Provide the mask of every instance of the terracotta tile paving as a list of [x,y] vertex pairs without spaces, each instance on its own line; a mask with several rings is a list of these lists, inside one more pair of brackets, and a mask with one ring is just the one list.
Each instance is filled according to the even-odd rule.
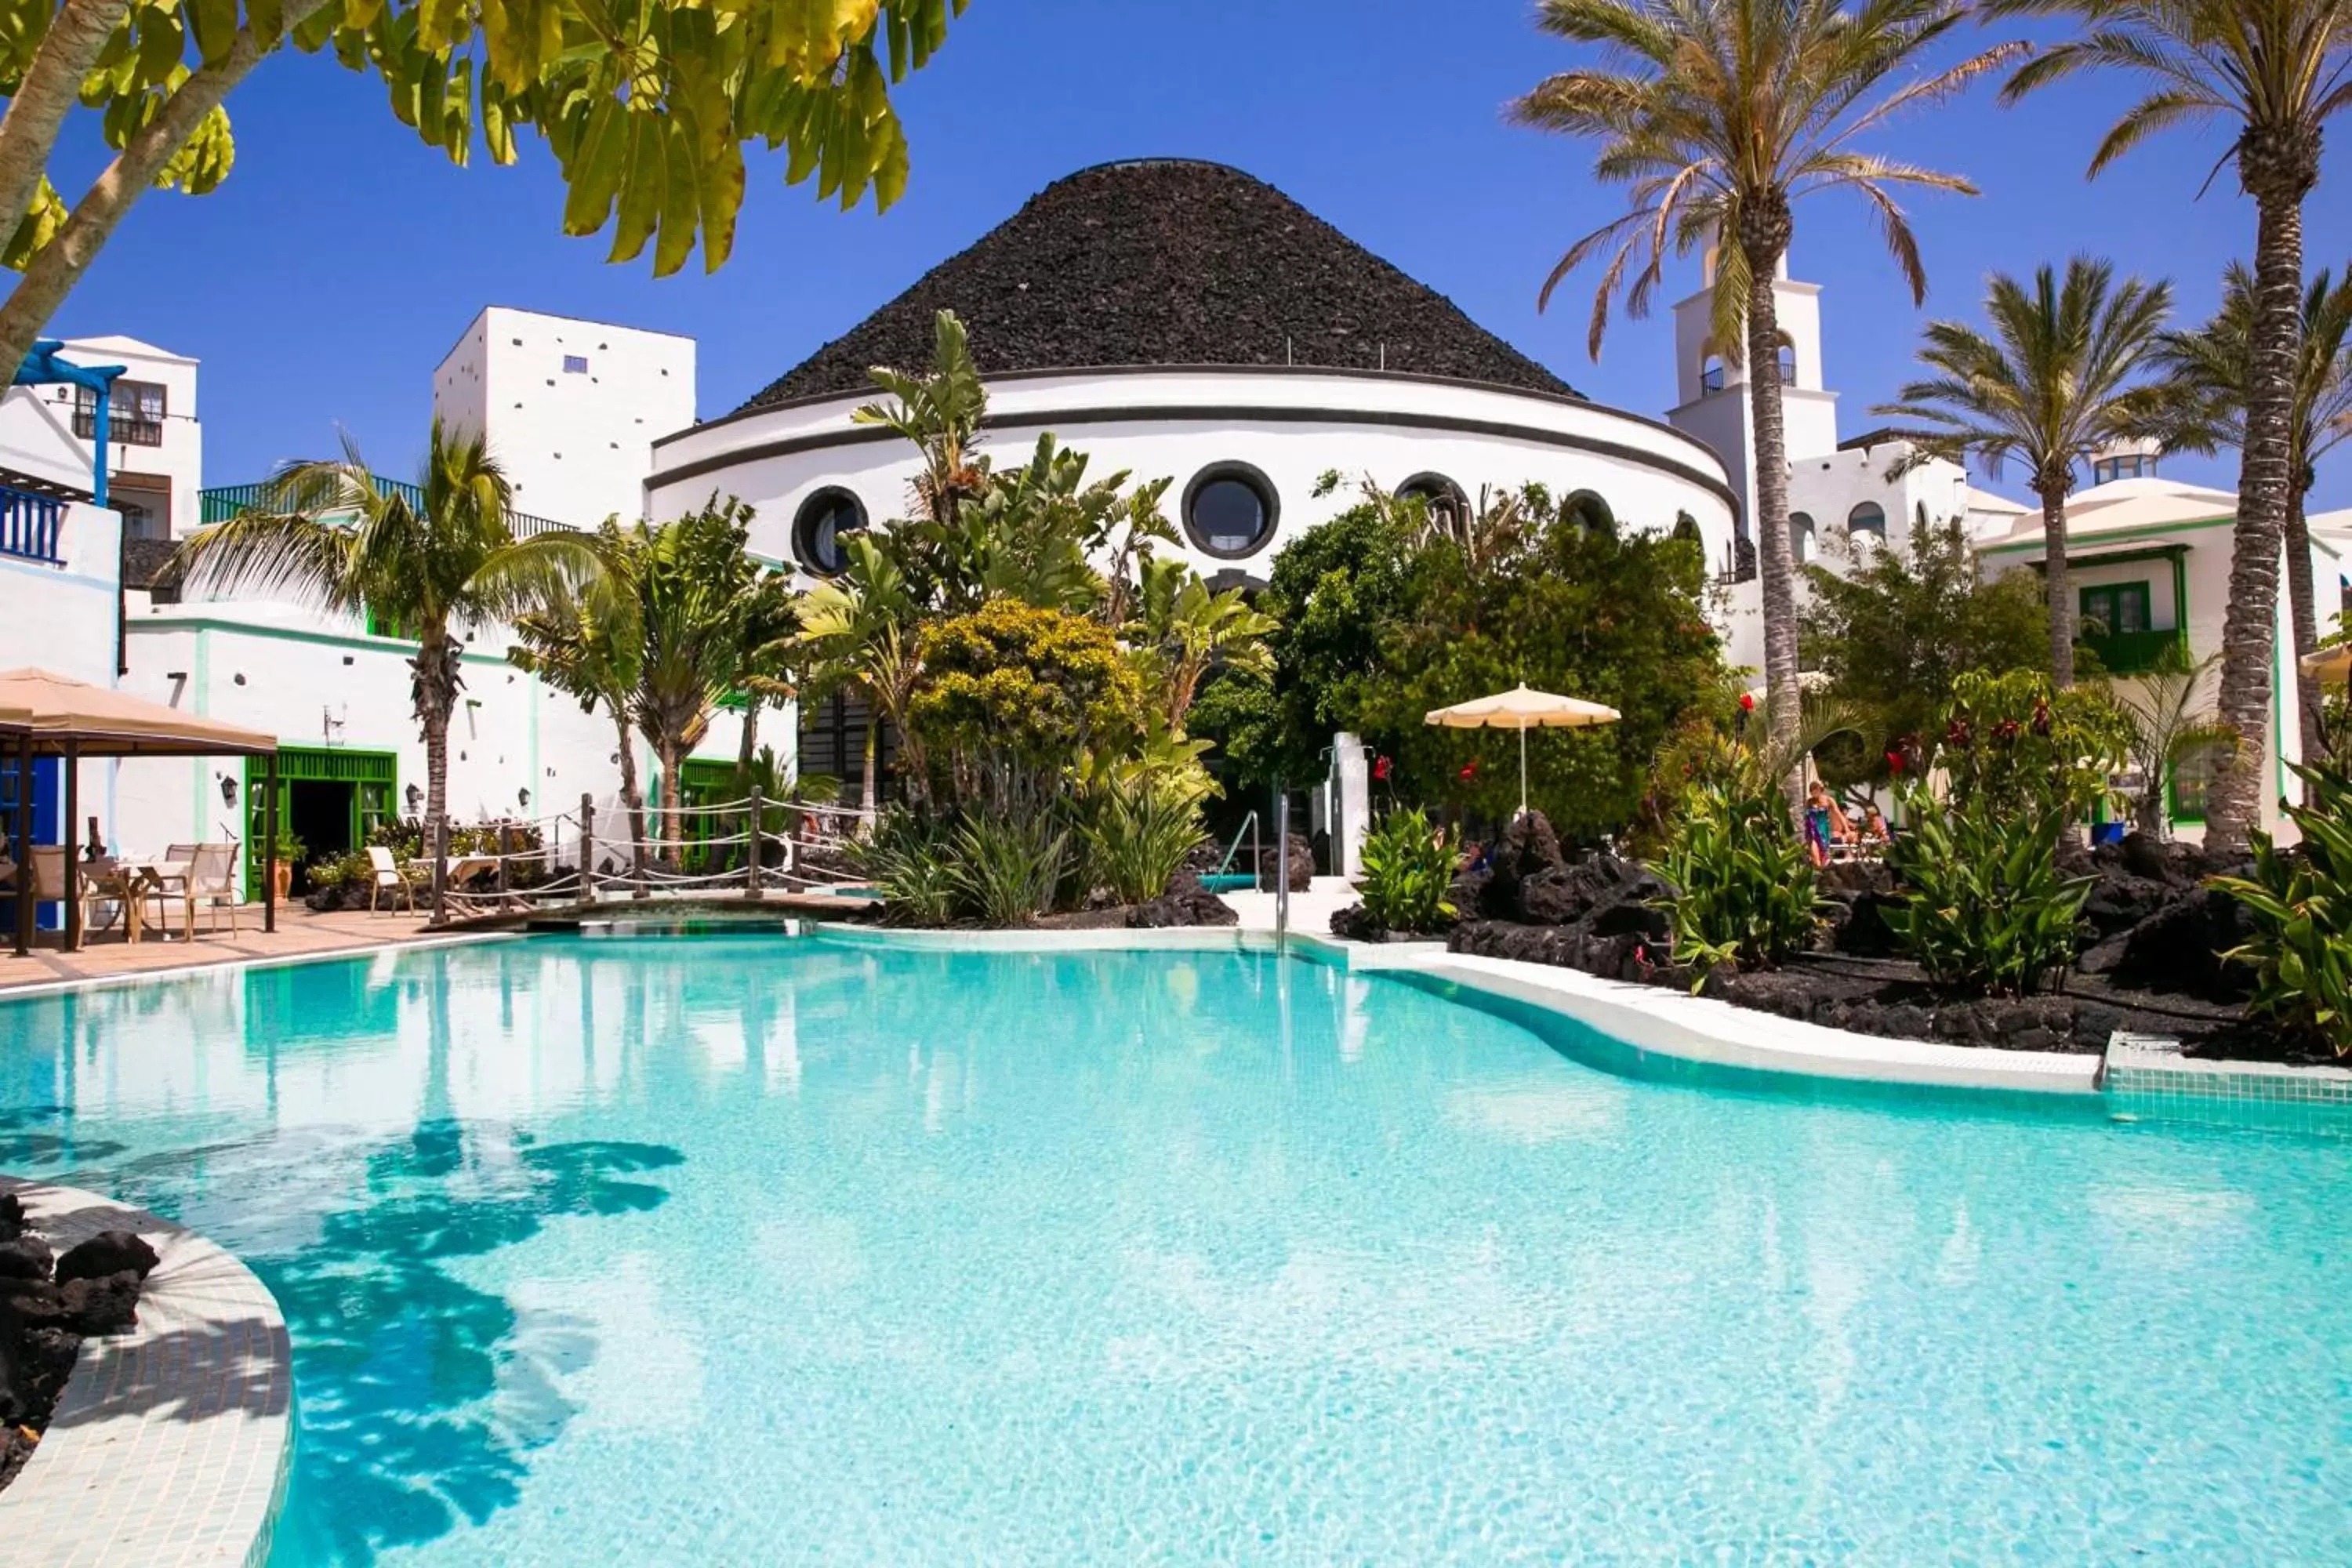
[[432,936],[422,918],[404,912],[375,914],[357,910],[318,915],[299,907],[279,910],[276,933],[263,933],[258,907],[241,910],[236,932],[224,926],[215,932],[199,924],[195,941],[159,941],[147,934],[136,945],[126,942],[119,931],[95,933],[78,952],[59,951],[57,933],[44,933],[32,953],[20,959],[13,954],[13,943],[0,946],[0,995],[14,988],[247,961],[358,952]]

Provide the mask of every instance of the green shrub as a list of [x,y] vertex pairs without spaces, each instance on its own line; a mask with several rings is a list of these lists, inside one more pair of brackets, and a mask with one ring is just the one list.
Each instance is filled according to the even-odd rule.
[[944,926],[957,915],[958,887],[951,868],[947,834],[939,826],[902,810],[885,812],[869,838],[851,844],[851,860],[882,896],[885,922],[898,925]]
[[1368,833],[1361,848],[1362,876],[1358,885],[1367,915],[1379,925],[1390,931],[1414,932],[1440,931],[1455,919],[1457,911],[1447,897],[1454,872],[1454,854],[1444,835],[1433,828],[1422,809],[1392,811]]
[[1937,985],[1955,991],[2016,996],[2033,994],[2072,960],[2077,944],[2079,917],[2095,879],[2063,877],[2057,867],[2058,837],[2071,813],[2063,791],[2042,801],[2006,806],[2000,796],[1990,793],[1959,804],[1938,803],[1924,788],[1906,791],[1905,805],[1910,826],[1890,847],[1888,859],[1908,898],[1885,917],[1904,949]]
[[962,908],[991,927],[1024,926],[1052,909],[1068,858],[1069,835],[1051,815],[1042,813],[1025,819],[982,813],[967,818],[949,838],[949,868]]
[[1656,869],[1673,890],[1667,903],[1675,930],[1674,959],[1703,972],[1728,960],[1751,968],[1769,967],[1807,944],[1822,923],[1815,868],[1790,825],[1787,805],[1776,784],[1741,753],[1732,765],[1689,786]]
[[1161,896],[1204,836],[1197,798],[1145,775],[1114,782],[1094,795],[1083,832],[1090,879],[1097,886],[1108,888],[1121,903],[1142,903]]
[[2253,964],[2258,977],[2250,1007],[2330,1047],[2337,1057],[2352,1056],[2352,775],[2334,765],[2295,767],[2311,790],[2308,803],[2286,810],[2303,836],[2301,853],[2281,854],[2269,833],[2253,832],[2254,870],[2252,879],[2217,878],[2210,885],[2236,897],[2255,928],[2250,940],[2223,955]]

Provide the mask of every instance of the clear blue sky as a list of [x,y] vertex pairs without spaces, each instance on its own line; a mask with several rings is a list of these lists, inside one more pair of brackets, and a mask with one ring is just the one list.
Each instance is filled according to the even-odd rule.
[[[478,307],[493,302],[646,326],[698,339],[700,414],[719,415],[1072,169],[1119,156],[1184,155],[1229,162],[1270,181],[1600,400],[1655,416],[1674,400],[1666,317],[1617,324],[1597,365],[1583,352],[1590,279],[1571,280],[1547,316],[1534,308],[1538,283],[1565,244],[1617,209],[1618,194],[1589,180],[1590,146],[1506,126],[1501,104],[1580,53],[1533,30],[1529,0],[1363,0],[1339,8],[1302,0],[974,0],[942,55],[898,90],[914,147],[911,189],[887,215],[842,214],[782,184],[782,157],[756,154],[735,253],[727,268],[654,280],[645,264],[606,266],[603,240],[563,238],[552,158],[530,141],[520,166],[454,168],[391,118],[381,88],[322,58],[273,58],[231,100],[239,155],[230,181],[207,198],[151,194],[133,213],[55,325],[67,334],[124,331],[202,358],[207,483],[259,478],[278,459],[325,453],[346,426],[379,468],[405,474],[424,445],[431,371]],[[2197,198],[2228,137],[2221,130],[2165,136],[2090,184],[2082,174],[2098,134],[2127,100],[2126,83],[2088,81],[2003,110],[1987,88],[1879,141],[1886,153],[1970,174],[1985,195],[1913,203],[1933,286],[1925,313],[1915,310],[1857,203],[1831,195],[1800,213],[1794,275],[1825,285],[1827,373],[1851,434],[1906,374],[1924,314],[1974,315],[1984,275],[2095,249],[2129,270],[2174,279],[2184,315],[2209,311],[2226,260],[2251,252],[2253,216],[2227,169]],[[2305,218],[2309,265],[2341,267],[2352,248],[2352,149],[2340,135]],[[2323,472],[2315,506],[2352,506],[2352,454]],[[2236,467],[2182,458],[2171,471],[2231,484]],[[1694,262],[1670,282],[1668,300],[1696,286]]]

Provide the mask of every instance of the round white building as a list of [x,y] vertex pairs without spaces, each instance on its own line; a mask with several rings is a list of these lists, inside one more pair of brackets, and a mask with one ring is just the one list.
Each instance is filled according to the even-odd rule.
[[[964,321],[991,397],[985,436],[999,466],[1023,461],[1041,433],[1088,454],[1091,478],[1128,469],[1137,482],[1169,477],[1168,510],[1195,565],[1214,578],[1261,583],[1283,543],[1355,502],[1358,480],[1440,499],[1538,482],[1629,529],[1696,531],[1713,562],[1728,558],[1738,507],[1723,465],[1707,446],[1661,423],[1592,404],[1433,291],[1363,249],[1266,184],[1221,164],[1160,159],[1089,168],[1048,186],[1009,219],[730,414],[657,441],[646,495],[650,517],[673,518],[717,493],[754,506],[753,549],[814,576],[838,569],[840,533],[902,516],[918,459],[907,442],[849,416],[877,395],[866,372],[876,364],[919,373],[930,361],[935,311],[950,308]],[[1349,482],[1318,499],[1318,479],[1335,469]]]

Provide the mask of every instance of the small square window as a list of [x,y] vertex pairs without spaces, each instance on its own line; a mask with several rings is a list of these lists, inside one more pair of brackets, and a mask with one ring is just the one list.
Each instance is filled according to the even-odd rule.
[[586,374],[588,370],[588,360],[584,355],[564,355],[562,364],[564,374]]

